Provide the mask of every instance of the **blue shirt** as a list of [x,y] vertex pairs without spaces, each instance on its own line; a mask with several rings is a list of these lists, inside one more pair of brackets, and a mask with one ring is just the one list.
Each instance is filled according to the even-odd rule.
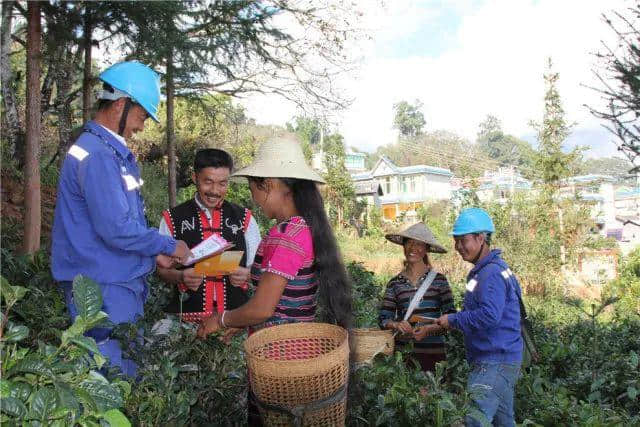
[[520,363],[522,359],[523,344],[520,325],[520,308],[518,296],[521,292],[520,286],[516,278],[500,255],[502,251],[495,249],[478,262],[470,272],[467,278],[468,282],[464,299],[464,311],[449,315],[448,319],[451,326],[462,331],[464,335],[467,358],[470,363],[487,361],[505,363]]
[[155,256],[162,253],[168,255],[175,251],[176,242],[172,237],[160,235],[156,228],[148,228],[144,212],[144,206],[140,190],[142,182],[134,154],[107,130],[93,121],[89,121],[85,126],[84,131],[67,153],[60,173],[52,234],[52,274],[56,281],[71,281],[77,274],[82,274],[100,283],[125,285],[149,274],[155,267]]

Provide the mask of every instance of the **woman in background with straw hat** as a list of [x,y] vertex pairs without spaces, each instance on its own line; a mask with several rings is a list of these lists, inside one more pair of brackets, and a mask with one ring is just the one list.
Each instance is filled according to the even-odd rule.
[[[445,275],[437,273],[413,312],[409,321],[403,320],[411,301],[423,282],[433,270],[427,253],[446,253],[445,249],[435,238],[433,234],[424,223],[418,223],[399,233],[386,235],[387,240],[403,246],[405,258],[403,270],[389,281],[380,310],[379,320],[380,328],[397,330],[396,346],[401,347],[413,342],[412,359],[417,362],[423,371],[435,371],[435,364],[446,359],[443,335],[444,329],[433,322],[444,313],[455,313],[452,293]],[[415,327],[409,323],[414,319]],[[410,359],[407,363],[414,363]]]
[[[201,323],[198,334],[202,338],[223,328],[237,328],[250,327],[250,332],[266,327],[293,322],[310,322],[318,320],[337,324],[345,328],[350,327],[351,311],[351,289],[323,203],[317,184],[324,183],[323,179],[307,165],[300,144],[291,137],[279,137],[266,142],[260,147],[252,164],[233,175],[248,178],[252,199],[270,219],[276,219],[277,223],[260,243],[251,272],[252,281],[256,288],[254,296],[246,303],[237,309],[225,311],[220,315],[216,314]],[[254,410],[250,407],[250,423],[259,423]],[[316,319],[316,305],[318,301],[322,309],[322,319]]]

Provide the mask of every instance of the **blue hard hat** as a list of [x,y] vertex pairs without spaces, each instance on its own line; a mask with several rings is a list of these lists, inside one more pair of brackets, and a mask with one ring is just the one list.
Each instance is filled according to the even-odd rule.
[[459,215],[454,224],[452,234],[454,236],[459,236],[467,234],[484,232],[491,233],[495,233],[495,227],[491,218],[485,210],[478,208],[469,208],[463,210]]
[[158,74],[153,70],[147,66],[137,61],[127,61],[114,64],[99,75],[99,79],[108,84],[119,91],[123,92],[144,109],[154,121],[159,122],[157,115],[160,98],[160,80]]

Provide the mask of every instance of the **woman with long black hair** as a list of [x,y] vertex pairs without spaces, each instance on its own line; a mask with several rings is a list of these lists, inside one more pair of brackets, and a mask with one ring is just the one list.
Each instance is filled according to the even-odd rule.
[[[350,327],[351,313],[351,288],[316,183],[324,183],[323,179],[306,164],[302,150],[298,142],[291,138],[277,138],[261,145],[253,164],[235,173],[234,176],[247,177],[253,200],[262,209],[266,216],[277,221],[259,245],[251,271],[251,277],[256,292],[248,302],[236,309],[224,311],[203,321],[197,334],[202,338],[223,328],[240,328],[249,327],[249,333],[262,328],[288,323],[321,321],[337,324],[345,328]],[[250,394],[248,405],[248,421],[251,426],[262,425],[258,408]]]
[[299,143],[291,137],[281,137],[268,141],[260,147],[253,164],[235,173],[234,176],[247,177],[253,200],[268,217],[277,221],[260,244],[251,272],[255,295],[241,307],[214,315],[203,322],[198,331],[200,338],[224,328],[250,328],[250,332],[266,327],[287,323],[321,321],[332,323],[348,328],[351,320],[351,289],[324,206],[317,184],[324,183],[323,179],[307,165]]

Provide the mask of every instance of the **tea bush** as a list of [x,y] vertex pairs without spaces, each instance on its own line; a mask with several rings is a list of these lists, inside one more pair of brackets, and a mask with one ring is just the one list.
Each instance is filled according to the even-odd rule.
[[46,342],[38,340],[36,346],[24,344],[30,333],[30,328],[20,323],[12,311],[13,307],[29,293],[30,289],[20,286],[12,286],[3,276],[1,286],[3,318],[0,348],[2,355],[0,389],[0,424],[7,425],[98,426],[102,422],[115,427],[131,426],[121,409],[130,390],[129,382],[114,378],[110,383],[99,371],[106,361],[99,352],[94,339],[82,335],[87,329],[104,324],[108,316],[101,310],[102,298],[98,285],[90,280],[78,276],[73,283],[74,300],[78,309],[78,315],[73,324],[61,333],[59,338]]
[[[524,425],[558,425],[617,426],[640,425],[640,341],[636,332],[640,329],[640,317],[631,312],[622,314],[607,307],[594,320],[561,297],[542,298],[529,296],[525,301],[534,326],[534,336],[540,355],[540,361],[523,371],[516,390],[515,407],[517,420]],[[349,423],[355,425],[450,425],[461,421],[465,413],[474,414],[464,389],[469,367],[465,359],[462,335],[453,331],[446,336],[447,361],[440,364],[434,376],[406,368],[399,353],[391,357],[379,356],[372,365],[360,369],[355,373],[350,398]],[[377,316],[377,305],[370,302],[376,286],[376,278],[357,264],[347,266],[354,281],[354,294],[358,298],[365,296],[367,303],[356,302],[356,318],[360,325],[374,324]],[[464,288],[463,283],[455,282],[452,287],[457,306],[460,307]]]
[[167,315],[161,310],[167,303],[171,289],[154,277],[150,285],[150,294],[146,307],[145,318],[135,325],[124,325],[116,328],[116,334],[128,340],[135,339],[141,329],[145,338],[144,345],[124,354],[139,364],[139,376],[126,403],[126,412],[135,425],[147,426],[164,425],[221,425],[242,424],[246,418],[246,367],[241,346],[246,333],[234,338],[228,347],[213,336],[204,341],[195,337],[195,328],[192,324],[181,322],[174,316]]
[[623,316],[629,313],[634,313],[640,316],[640,246],[634,250],[630,252],[626,258],[622,260],[619,271],[619,277],[613,281],[609,283],[605,290],[605,294],[620,298],[620,302],[616,306],[616,310]]
[[[144,341],[127,355],[140,363],[140,374],[136,381],[124,381],[116,369],[105,370],[102,359],[92,340],[81,333],[100,317],[97,299],[93,295],[84,321],[70,324],[63,301],[50,276],[48,257],[42,252],[31,258],[17,256],[5,246],[2,250],[2,291],[3,333],[0,345],[2,360],[0,387],[0,424],[5,425],[142,425],[245,425],[247,373],[242,350],[243,334],[234,338],[229,347],[213,336],[205,341],[194,338],[193,326],[168,318],[162,311],[171,289],[152,277],[144,319],[136,325],[118,326],[115,333],[127,339],[137,339],[141,330]],[[622,261],[620,278],[612,283],[604,302],[611,295],[620,299],[600,310],[602,301],[569,302],[561,297],[527,297],[525,301],[532,320],[541,360],[523,372],[516,389],[516,418],[523,425],[640,426],[640,317],[635,309],[638,300],[632,297],[638,277],[638,251]],[[406,367],[401,353],[376,358],[372,364],[355,370],[349,388],[348,425],[459,425],[467,414],[476,416],[465,389],[468,369],[461,334],[453,332],[446,336],[447,361],[440,364],[435,374],[426,374]],[[378,305],[388,277],[377,276],[356,263],[347,263],[353,284],[355,326],[375,326],[377,319]],[[458,308],[464,291],[461,265],[453,269],[452,288]],[[166,331],[160,331],[155,323],[163,318]],[[81,280],[76,284],[91,288],[91,281]],[[445,257],[435,261],[445,266]]]

